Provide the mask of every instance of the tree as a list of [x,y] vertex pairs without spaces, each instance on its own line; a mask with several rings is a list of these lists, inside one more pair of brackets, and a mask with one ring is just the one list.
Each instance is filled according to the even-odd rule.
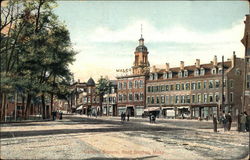
[[100,101],[99,100],[101,111],[101,116],[103,113],[102,106],[103,100],[103,96],[110,91],[111,83],[107,78],[105,78],[101,77],[98,81],[98,84],[96,86],[97,94],[99,95]]
[[[73,51],[68,30],[67,30],[65,25],[60,22],[57,17],[52,11],[55,5],[55,0],[38,0],[24,1],[10,0],[5,10],[10,11],[11,16],[13,9],[7,9],[10,8],[18,8],[18,12],[12,16],[16,18],[8,18],[8,14],[6,14],[5,22],[1,22],[1,32],[3,27],[4,26],[11,25],[7,34],[1,34],[1,41],[5,44],[0,46],[1,60],[1,90],[2,104],[1,115],[4,116],[4,112],[7,100],[7,94],[13,94],[17,87],[23,90],[22,94],[24,94],[26,98],[25,113],[25,117],[27,117],[30,106],[33,99],[40,96],[42,101],[43,111],[43,118],[47,118],[45,113],[46,97],[51,97],[51,105],[52,107],[54,94],[58,94],[60,86],[66,84],[60,82],[72,80],[72,74],[69,69],[69,64],[73,62],[76,52]],[[1,9],[1,14],[5,11]],[[16,25],[12,25],[13,22]]]

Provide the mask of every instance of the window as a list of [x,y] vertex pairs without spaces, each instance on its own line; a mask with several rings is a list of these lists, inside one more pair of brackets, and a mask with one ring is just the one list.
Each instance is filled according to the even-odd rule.
[[168,75],[170,75],[167,77],[172,78],[172,72],[170,71]]
[[120,81],[118,84],[118,89],[120,90],[122,87],[122,83]]
[[198,82],[197,85],[197,89],[201,89],[201,82]]
[[219,93],[216,93],[215,96],[215,101],[218,102],[219,102]]
[[150,97],[147,97],[147,102],[149,105],[150,101]]
[[84,97],[83,100],[84,103],[87,103],[87,97]]
[[233,80],[229,80],[229,87],[232,88],[233,88]]
[[250,74],[248,74],[246,78],[246,88],[249,89],[250,89]]
[[126,89],[127,89],[127,83],[125,82],[123,82],[123,88]]
[[139,84],[137,80],[134,82],[135,87],[134,85],[135,88],[139,88]]
[[209,94],[209,102],[212,103],[213,101],[213,94]]
[[151,93],[151,86],[149,86],[147,88],[149,93],[150,91]]
[[188,77],[188,71],[186,69],[184,72],[184,77]]
[[160,100],[158,96],[156,98],[156,103],[159,104],[160,102]]
[[180,84],[176,84],[176,90],[180,90]]
[[144,81],[142,80],[140,80],[140,88],[143,88],[144,85],[143,84]]
[[153,74],[150,74],[150,76],[149,80],[153,80],[154,78]]
[[166,91],[169,91],[169,85],[166,85]]
[[157,80],[158,78],[158,74],[156,72],[154,75],[154,79]]
[[205,80],[203,83],[203,88],[206,89],[207,87],[207,82]]
[[195,76],[199,76],[199,70],[197,68],[194,73]]
[[161,103],[165,103],[165,97],[163,96],[161,96]]
[[142,93],[140,93],[140,100],[141,102],[144,98],[144,94]]
[[214,88],[213,85],[213,80],[210,80],[209,83],[209,89]]
[[179,102],[179,96],[177,96],[179,95],[175,96],[175,103],[178,104]]
[[129,81],[129,89],[132,89],[133,83],[132,81]]
[[127,95],[125,93],[123,96],[123,101],[127,101]]
[[192,95],[192,103],[196,103],[196,95]]
[[230,92],[230,102],[233,102],[233,92]]
[[170,97],[166,96],[165,99],[165,103],[168,104],[169,104],[169,100],[168,102],[169,99],[168,98]]
[[201,68],[201,72],[200,75],[205,75],[205,69],[203,68]]
[[167,79],[168,78],[168,74],[166,73],[164,73],[163,76],[164,79]]
[[200,103],[201,103],[201,94],[198,94],[197,97],[197,102]]
[[182,72],[181,70],[178,74],[178,77],[181,78],[182,76]]
[[151,104],[154,104],[154,97],[151,97]]
[[88,87],[88,92],[90,95],[91,91],[91,87]]
[[172,104],[173,98],[173,96],[169,96],[169,104]]
[[183,82],[181,85],[181,90],[185,90],[185,84]]
[[188,95],[186,95],[186,103],[190,103],[190,96]]
[[131,92],[129,95],[129,101],[132,101],[133,100],[133,96]]
[[217,69],[215,68],[214,67],[211,71],[211,73],[214,74],[212,75],[217,74]]
[[190,90],[190,83],[186,83],[186,90]]
[[203,102],[206,103],[207,103],[207,100],[208,96],[209,95],[205,94],[203,96]]
[[181,100],[182,105],[184,102],[185,104],[185,97],[186,96],[182,95],[180,100]]
[[122,95],[120,93],[118,96],[118,101],[121,102],[122,100]]
[[192,82],[194,83],[191,83],[191,89],[194,90],[196,89],[196,83]]
[[138,101],[139,99],[139,94],[137,93],[135,93],[134,98],[135,101]]
[[88,97],[88,103],[91,103],[91,99],[92,98]]
[[220,86],[220,81],[219,80],[215,80],[215,88],[219,88]]
[[173,91],[174,87],[173,85],[170,85],[170,90]]
[[165,86],[163,85],[161,85],[161,91],[165,91]]

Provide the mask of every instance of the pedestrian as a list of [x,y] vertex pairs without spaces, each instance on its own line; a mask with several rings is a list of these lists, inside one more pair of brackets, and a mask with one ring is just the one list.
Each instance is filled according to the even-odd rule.
[[152,122],[155,123],[156,117],[153,113],[152,116]]
[[250,114],[249,116],[246,112],[246,131],[249,132],[250,130]]
[[224,131],[227,131],[227,124],[228,122],[226,118],[225,112],[223,110],[223,115],[221,117],[221,121],[223,125]]
[[152,114],[150,112],[149,117],[150,123],[152,123]]
[[60,118],[59,116],[60,120],[62,120],[62,114],[63,114],[61,110],[59,114]]
[[127,121],[129,121],[129,113],[127,113]]
[[227,130],[230,131],[232,122],[232,117],[230,112],[226,115],[227,123]]
[[121,114],[121,121],[123,121],[123,111]]
[[52,114],[53,122],[55,119],[55,111],[53,111]]
[[245,132],[246,128],[246,117],[245,113],[243,113],[245,114],[241,113],[240,120],[240,125],[241,127],[240,128],[242,132]]

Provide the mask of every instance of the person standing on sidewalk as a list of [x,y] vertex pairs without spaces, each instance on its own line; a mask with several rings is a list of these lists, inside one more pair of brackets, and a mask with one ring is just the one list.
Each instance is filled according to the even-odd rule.
[[226,115],[227,123],[227,130],[230,131],[232,122],[232,117],[230,112]]
[[223,125],[224,131],[227,131],[227,126],[228,122],[226,118],[225,112],[223,110],[223,114],[221,118],[221,121]]
[[242,113],[241,112],[240,123],[240,127],[242,132],[245,132],[246,128],[246,115]]
[[129,121],[129,113],[127,113],[127,121]]

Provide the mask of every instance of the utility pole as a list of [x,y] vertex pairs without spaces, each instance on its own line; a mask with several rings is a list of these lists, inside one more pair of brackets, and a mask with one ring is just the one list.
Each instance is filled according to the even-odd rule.
[[246,83],[246,79],[247,75],[246,77],[247,71],[247,58],[248,60],[247,56],[248,42],[248,34],[246,31],[246,38],[245,53],[244,64],[243,79],[243,86],[242,101],[242,106],[240,110],[240,113],[244,111],[245,103],[245,97]]
[[222,100],[221,107],[221,111],[224,111],[225,107],[224,106],[224,98],[225,100],[224,95],[224,56],[222,56]]

